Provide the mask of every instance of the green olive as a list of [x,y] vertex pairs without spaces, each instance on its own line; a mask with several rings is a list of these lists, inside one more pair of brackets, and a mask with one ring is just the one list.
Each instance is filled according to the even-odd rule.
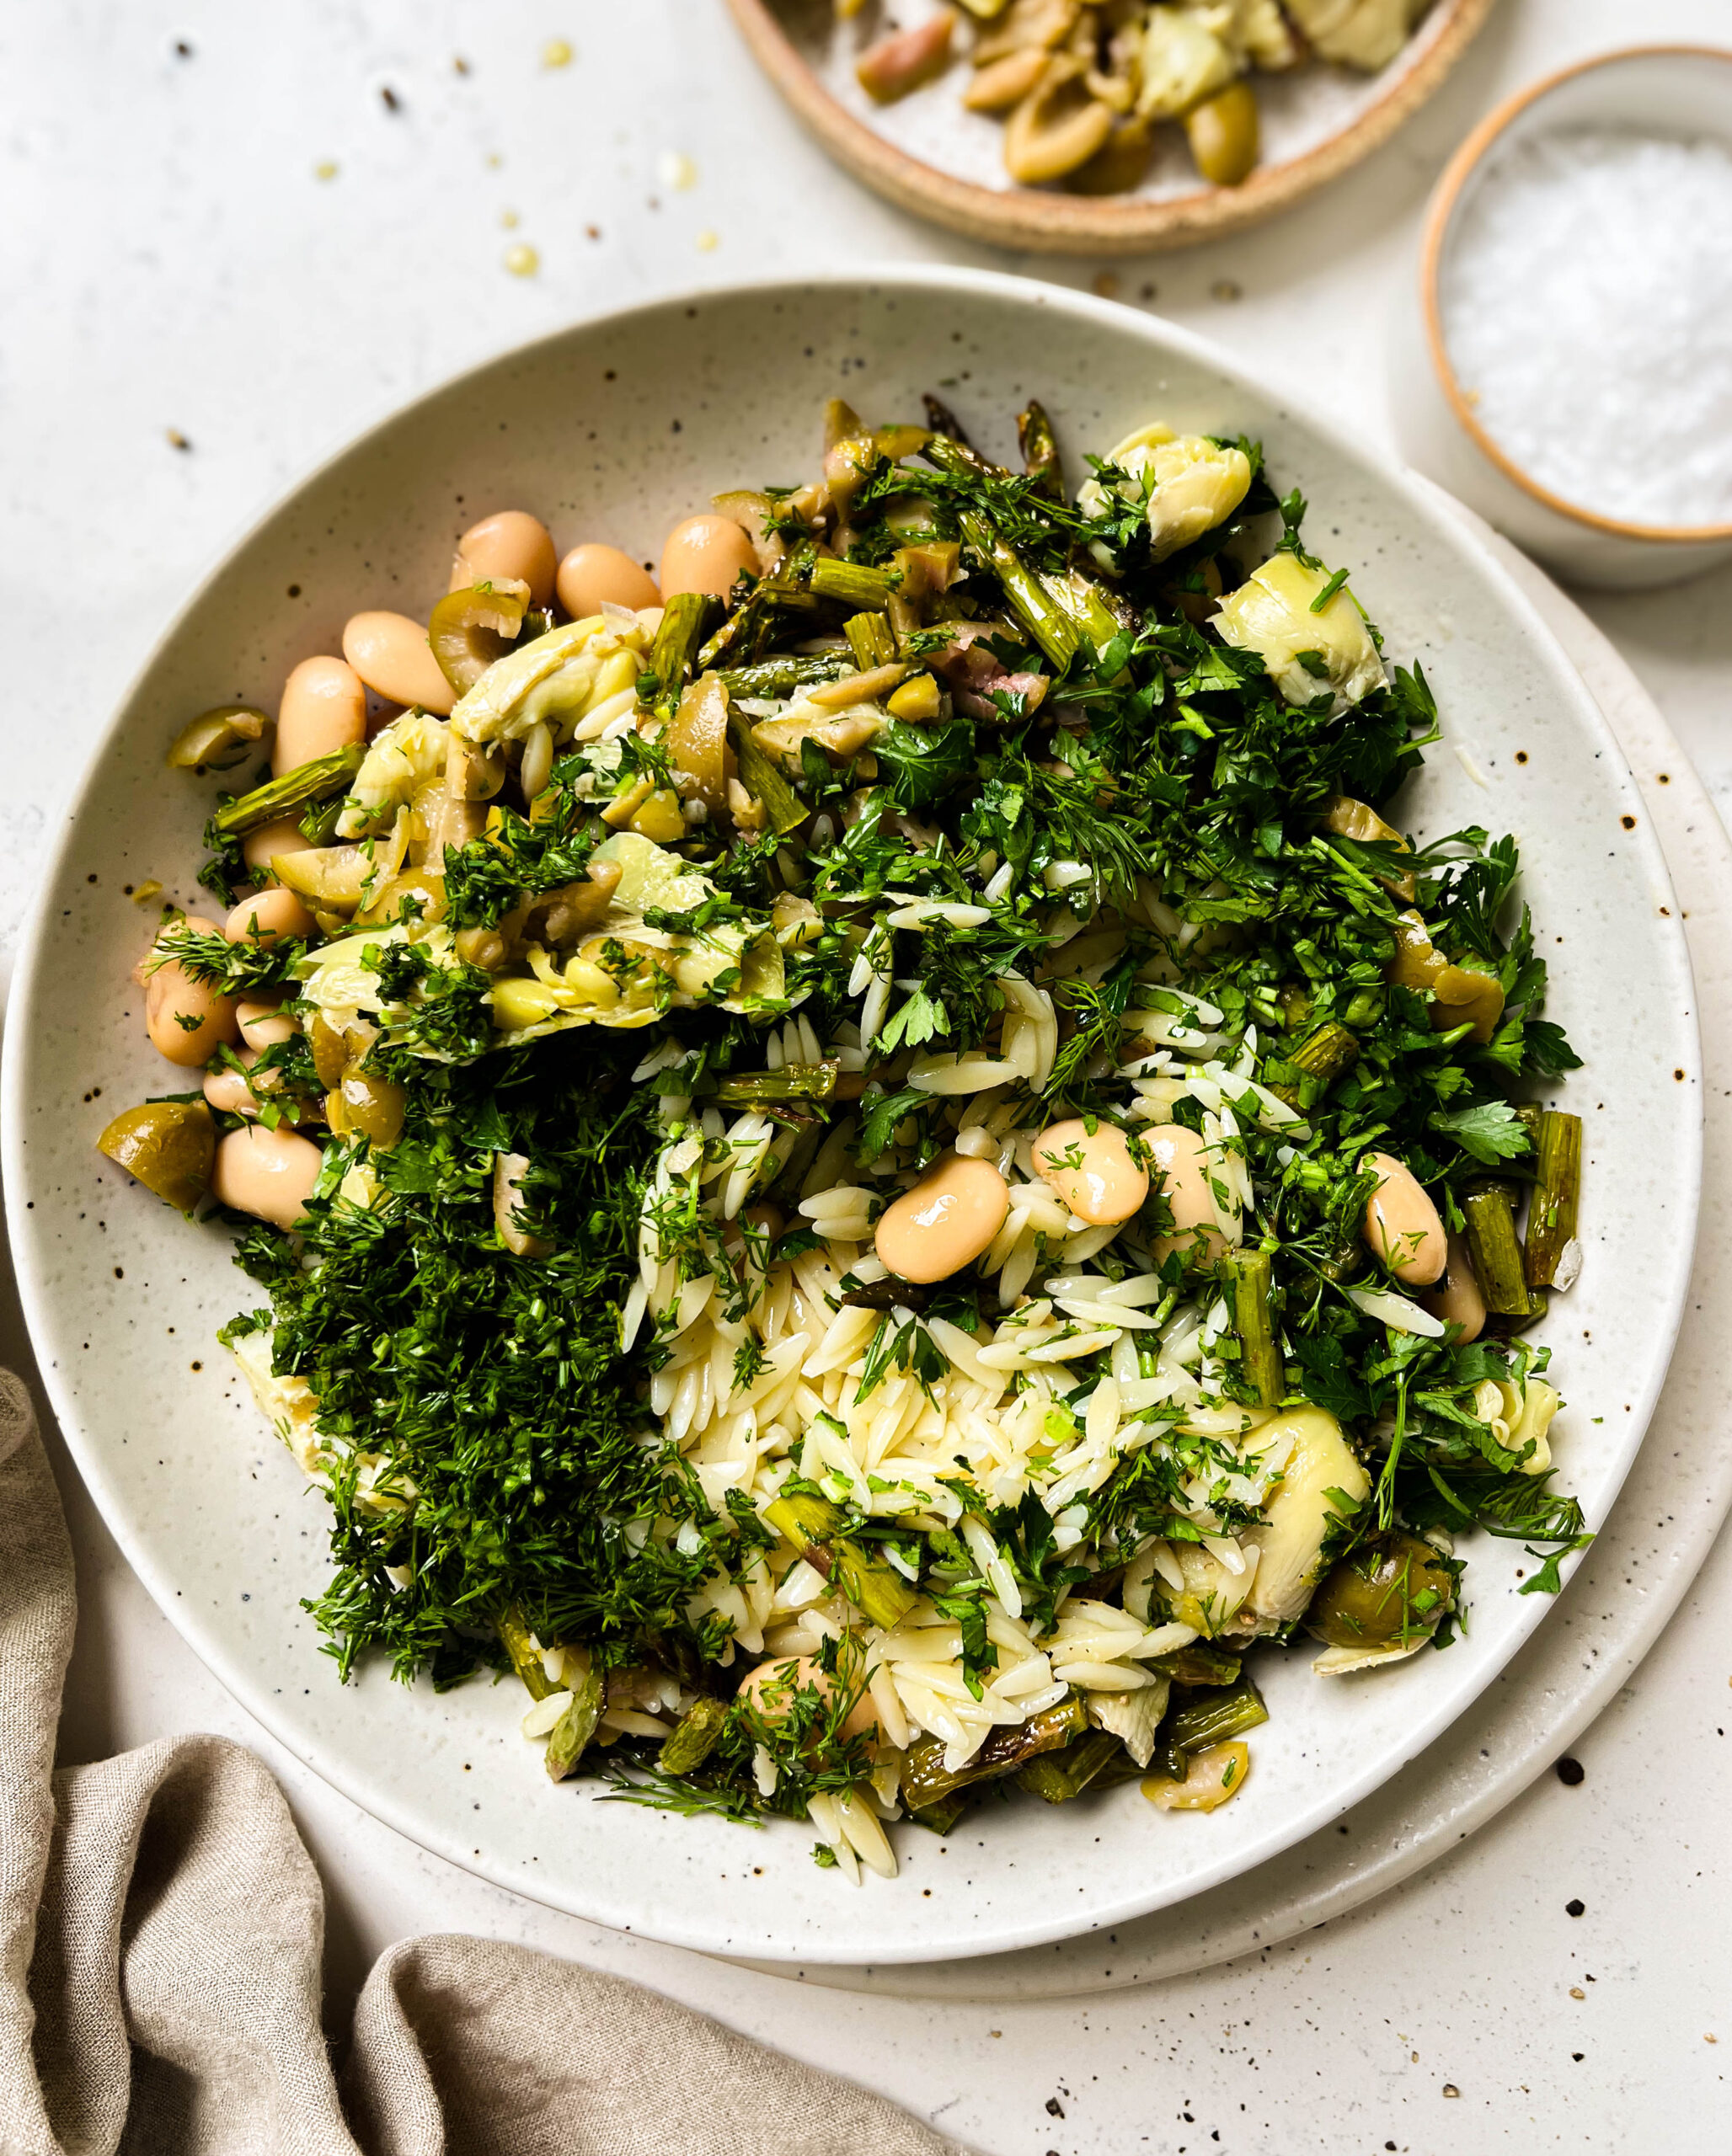
[[1074,191],[1095,197],[1134,192],[1147,171],[1152,151],[1152,132],[1147,121],[1134,118],[1116,121],[1104,146],[1070,178],[1069,184]]
[[1395,945],[1395,956],[1385,969],[1385,979],[1393,985],[1421,993],[1431,988],[1448,962],[1434,947],[1422,919],[1416,911],[1408,910],[1398,915],[1390,926]]
[[1257,165],[1260,148],[1259,111],[1255,93],[1243,79],[1235,81],[1191,109],[1183,120],[1193,157],[1200,176],[1215,186],[1228,187],[1240,184]]
[[308,1031],[308,1040],[315,1072],[320,1084],[329,1091],[339,1087],[350,1058],[350,1049],[343,1032],[331,1024],[321,1012],[313,1014]]
[[375,867],[373,847],[349,844],[300,849],[271,857],[270,868],[279,882],[306,901],[340,916],[351,915]]
[[1329,1572],[1312,1598],[1306,1614],[1306,1630],[1331,1646],[1373,1648],[1409,1643],[1435,1630],[1455,1596],[1454,1577],[1435,1549],[1417,1538],[1395,1532],[1367,1542]]
[[[1323,807],[1323,829],[1359,841],[1387,843],[1405,853],[1411,850],[1403,837],[1377,814],[1367,803],[1339,793],[1329,798]],[[1378,877],[1384,888],[1410,906],[1415,894],[1415,882],[1411,872],[1394,878]]]
[[363,1136],[381,1151],[394,1146],[402,1134],[406,1103],[406,1090],[401,1085],[364,1073],[350,1065],[345,1072],[339,1086],[327,1097],[327,1113],[331,1129],[339,1136]]
[[1473,1028],[1472,1038],[1481,1046],[1490,1042],[1504,1009],[1505,999],[1502,986],[1494,976],[1476,969],[1446,963],[1431,982],[1434,1001],[1429,1012],[1433,1030],[1446,1031],[1470,1022]]
[[190,1102],[156,1101],[130,1108],[111,1120],[98,1140],[99,1149],[141,1183],[184,1214],[192,1212],[208,1191],[216,1157],[216,1131],[210,1107],[201,1100]]
[[1405,840],[1366,803],[1340,793],[1328,797],[1323,806],[1322,824],[1324,830],[1360,841],[1392,843],[1404,851],[1409,851]]
[[1050,61],[1040,83],[1011,114],[1003,138],[1004,161],[1011,177],[1020,185],[1035,186],[1061,179],[1088,163],[1103,148],[1112,133],[1115,118],[1111,108],[1093,96],[1080,62],[1065,56]]
[[196,717],[184,728],[170,748],[166,760],[171,768],[197,770],[206,768],[227,769],[239,762],[259,739],[270,722],[267,714],[258,708],[239,704],[226,704],[211,708]]
[[508,582],[481,584],[450,591],[433,607],[427,633],[433,654],[451,687],[461,696],[474,686],[486,670],[511,648],[522,626],[528,586]]
[[446,889],[443,874],[435,870],[412,870],[392,878],[382,887],[372,901],[355,914],[355,927],[391,924],[398,920],[404,899],[413,899],[420,908],[417,918],[423,925],[442,921],[446,910]]

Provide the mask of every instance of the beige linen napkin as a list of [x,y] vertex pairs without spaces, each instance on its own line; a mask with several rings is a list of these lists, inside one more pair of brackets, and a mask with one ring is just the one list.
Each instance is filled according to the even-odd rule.
[[110,1761],[52,1772],[55,1733],[75,1617],[72,1563],[63,1517],[23,1385],[0,1374],[0,2156],[965,2156],[965,2153],[878,2097],[765,2049],[651,1992],[519,1948],[450,1935],[398,1943],[373,1968],[359,2004],[340,2089],[320,2032],[322,1889],[275,1781],[252,1753],[222,1738],[196,1736],[159,1742]]

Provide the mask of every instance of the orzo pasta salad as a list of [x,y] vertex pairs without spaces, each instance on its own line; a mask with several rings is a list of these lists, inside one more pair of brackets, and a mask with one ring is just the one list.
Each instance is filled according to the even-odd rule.
[[1524,1591],[1553,1589],[1583,1521],[1551,1475],[1553,1390],[1531,1326],[1579,1268],[1580,1121],[1532,1097],[1576,1065],[1553,1022],[1509,838],[1403,835],[1399,792],[1440,728],[1423,672],[1388,664],[1343,569],[1308,551],[1299,494],[1276,499],[1256,445],[1144,426],[1068,488],[1045,414],[1021,414],[1016,469],[986,460],[931,400],[925,424],[870,426],[834,403],[815,477],[723,496],[670,536],[659,575],[598,542],[559,554],[535,516],[507,510],[467,531],[429,622],[367,612],[289,675],[277,714],[227,705],[190,723],[169,760],[236,771],[209,823],[211,918],[168,912],[141,968],[151,1040],[195,1085],[118,1117],[102,1150],[175,1207],[243,1225],[238,1260],[266,1296],[223,1333],[262,1408],[332,1507],[332,1580],[311,1611],[341,1670],[381,1652],[403,1678],[516,1673],[548,1775],[601,1777],[611,1796],[693,1812],[811,1821],[821,1863],[892,1872],[891,1822],[949,1832],[985,1792],[1063,1802],[1134,1778],[1163,1809],[1213,1810],[1246,1784],[1259,1653],[1286,1647],[1336,1679],[1446,1645],[1464,1609],[1459,1540],[1483,1529],[1536,1551]]

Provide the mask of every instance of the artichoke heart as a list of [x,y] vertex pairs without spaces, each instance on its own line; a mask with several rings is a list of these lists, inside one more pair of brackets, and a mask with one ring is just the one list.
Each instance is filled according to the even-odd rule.
[[1522,1457],[1519,1471],[1529,1476],[1546,1473],[1553,1464],[1548,1429],[1562,1402],[1557,1390],[1544,1380],[1530,1378],[1521,1385],[1507,1380],[1484,1380],[1476,1390],[1473,1403],[1474,1414],[1488,1427],[1498,1444]]
[[1308,566],[1292,552],[1277,552],[1221,604],[1212,623],[1226,643],[1260,655],[1280,696],[1290,704],[1305,707],[1326,692],[1332,696],[1332,715],[1338,715],[1387,683],[1383,664],[1357,606],[1344,587],[1337,589],[1317,608],[1330,581],[1323,571]]
[[405,1513],[412,1508],[420,1493],[414,1481],[382,1452],[354,1449],[347,1441],[330,1439],[317,1428],[318,1398],[305,1379],[296,1374],[279,1375],[274,1369],[274,1334],[267,1329],[247,1333],[230,1344],[230,1352],[258,1406],[309,1478],[328,1487],[347,1455],[355,1464],[355,1501],[361,1508],[379,1514]]
[[1173,1542],[1170,1555],[1183,1577],[1183,1587],[1176,1589],[1163,1579],[1159,1588],[1167,1617],[1207,1639],[1229,1629],[1244,1629],[1238,1614],[1254,1583],[1258,1560],[1254,1545],[1248,1535],[1241,1541],[1242,1566],[1236,1572],[1210,1550],[1188,1540]]
[[855,703],[841,709],[814,703],[802,698],[794,700],[776,718],[755,723],[751,730],[753,743],[767,755],[776,758],[792,776],[799,776],[802,770],[801,744],[810,739],[838,765],[866,748],[882,734],[887,723],[885,714],[873,703]]
[[717,894],[714,883],[676,856],[637,833],[624,830],[598,848],[592,862],[620,870],[608,910],[596,934],[562,964],[537,946],[527,953],[527,974],[509,973],[496,979],[491,995],[494,1024],[512,1044],[580,1025],[633,1030],[651,1023],[668,1008],[711,1006],[762,1015],[784,1005],[784,956],[772,926],[764,920],[723,921],[689,931],[650,926],[644,915],[690,915]]
[[1287,9],[1319,58],[1368,72],[1377,71],[1395,57],[1430,0],[1286,0]]
[[1339,1499],[1345,1497],[1350,1508],[1360,1505],[1370,1492],[1370,1477],[1348,1444],[1336,1417],[1320,1408],[1306,1406],[1280,1417],[1258,1431],[1259,1443],[1271,1444],[1291,1435],[1292,1444],[1283,1475],[1265,1505],[1265,1524],[1248,1531],[1242,1541],[1259,1552],[1253,1582],[1244,1606],[1245,1615],[1263,1629],[1276,1629],[1302,1614],[1318,1578],[1328,1531],[1340,1518]]
[[336,826],[339,837],[355,838],[383,825],[398,807],[409,805],[419,788],[443,776],[451,732],[445,722],[418,708],[410,708],[386,727],[372,743],[355,777]]
[[1186,436],[1147,451],[1145,468],[1151,480],[1147,513],[1154,561],[1162,561],[1226,520],[1242,503],[1249,488],[1252,475],[1248,458],[1238,447],[1223,447],[1203,436]]
[[334,1462],[316,1427],[317,1398],[305,1379],[297,1375],[277,1375],[273,1369],[274,1337],[270,1330],[250,1331],[233,1342],[230,1352],[259,1410],[283,1440],[303,1472],[313,1479],[327,1480]]
[[[494,1030],[490,1045],[516,1044],[580,1025],[633,1030],[653,1022],[670,1008],[714,1006],[765,1017],[785,1008],[784,954],[771,922],[762,917],[720,921],[689,931],[650,925],[644,915],[688,915],[718,895],[714,884],[676,855],[637,834],[625,830],[596,850],[591,866],[619,870],[607,911],[575,955],[564,958],[533,941],[494,976],[487,996]],[[428,969],[409,991],[409,1003],[423,1004],[464,974],[452,931],[441,922],[422,921],[339,937],[300,962],[304,995],[338,1033],[359,1025],[397,1039],[409,1008],[382,995],[377,955],[388,946],[414,942]],[[468,1060],[481,1050],[434,1049],[417,1037],[409,1042],[416,1054],[435,1060]]]
[[[457,970],[452,931],[442,924],[417,923],[413,930],[401,923],[382,929],[352,933],[323,945],[298,962],[303,1000],[316,1006],[329,1029],[340,1037],[359,1027],[388,1034],[404,1007],[386,999],[382,992],[381,974],[368,960],[388,947],[413,941],[422,946],[436,971]],[[417,1053],[431,1054],[417,1044]]]
[[1393,1646],[1371,1647],[1360,1645],[1324,1647],[1312,1661],[1312,1674],[1324,1677],[1359,1673],[1387,1667],[1409,1658],[1432,1643],[1430,1634],[1425,1634]]
[[1299,64],[1303,51],[1277,0],[1231,0],[1230,8],[1223,6],[1219,12],[1231,13],[1231,22],[1223,34],[1241,62],[1268,72],[1283,72]]
[[1170,1698],[1171,1680],[1162,1677],[1151,1684],[1123,1692],[1092,1691],[1087,1697],[1090,1724],[1118,1737],[1139,1769],[1147,1769],[1152,1758],[1159,1726]]
[[1202,12],[1155,4],[1149,8],[1141,40],[1141,84],[1137,100],[1137,113],[1143,118],[1179,118],[1205,98],[1234,80],[1240,71],[1230,47],[1209,27]]
[[457,703],[452,713],[452,731],[461,740],[478,745],[525,738],[537,724],[548,723],[564,739],[601,699],[617,693],[644,669],[661,611],[653,608],[633,616],[623,609],[612,609],[553,630],[495,661]]
[[[1176,436],[1169,427],[1155,421],[1126,437],[1113,451],[1106,462],[1125,476],[1115,488],[1126,501],[1145,503],[1153,558],[1161,562],[1225,521],[1238,507],[1251,486],[1251,467],[1243,451],[1197,435]],[[1106,488],[1093,478],[1079,490],[1079,504],[1088,514],[1099,515],[1106,507]]]

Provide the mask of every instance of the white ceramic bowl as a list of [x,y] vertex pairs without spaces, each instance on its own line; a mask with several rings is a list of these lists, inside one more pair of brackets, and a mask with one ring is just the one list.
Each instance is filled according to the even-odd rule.
[[822,398],[840,392],[874,416],[917,413],[920,391],[941,385],[989,451],[1012,451],[1012,414],[1031,392],[1049,399],[1072,469],[1147,419],[1263,437],[1279,480],[1308,492],[1311,543],[1354,575],[1395,657],[1423,659],[1450,728],[1402,818],[1428,835],[1481,821],[1520,831],[1563,1017],[1587,1062],[1564,1096],[1586,1118],[1585,1276],[1548,1324],[1570,1406],[1556,1430],[1562,1467],[1595,1521],[1603,1518],[1638,1444],[1669,1354],[1689,1271],[1699,1161],[1691,974],[1664,864],[1616,744],[1565,658],[1482,546],[1409,483],[1185,335],[1111,304],[987,273],[905,270],[704,294],[585,324],[499,360],[409,407],[308,478],[229,556],[169,631],[120,711],[71,813],[17,976],[5,1052],[5,1184],[22,1290],[47,1386],[82,1470],[124,1550],[165,1612],[249,1709],[320,1774],[425,1846],[507,1886],[599,1921],[736,1956],[857,1963],[941,1959],[1039,1944],[1172,1903],[1271,1856],[1345,1810],[1425,1748],[1494,1678],[1548,1608],[1514,1591],[1522,1547],[1474,1538],[1472,1623],[1466,1638],[1370,1681],[1313,1679],[1304,1652],[1261,1664],[1272,1713],[1243,1795],[1208,1817],[1160,1814],[1131,1786],[1071,1808],[987,1804],[951,1842],[901,1831],[902,1877],[856,1891],[810,1862],[811,1830],[778,1825],[760,1834],[598,1801],[594,1784],[551,1786],[519,1731],[518,1688],[402,1689],[376,1668],[344,1690],[297,1602],[322,1586],[327,1511],[254,1411],[211,1333],[255,1294],[233,1269],[222,1230],[189,1229],[93,1150],[115,1109],[175,1083],[145,1044],[129,974],[149,929],[126,889],[151,875],[190,900],[204,803],[197,784],[163,768],[163,749],[186,714],[226,697],[271,700],[291,663],[331,645],[347,613],[369,601],[423,610],[443,587],[453,538],[478,514],[512,504],[540,510],[562,544],[595,536],[651,554],[672,520],[741,480],[796,480],[815,463]]
[[1428,208],[1416,283],[1398,292],[1391,321],[1387,389],[1397,439],[1406,457],[1568,580],[1606,588],[1647,588],[1679,582],[1732,555],[1732,524],[1671,526],[1644,525],[1596,515],[1548,490],[1515,462],[1482,425],[1454,372],[1443,335],[1438,287],[1463,210],[1494,162],[1521,141],[1568,129],[1610,127],[1732,142],[1732,50],[1658,45],[1602,55],[1561,71],[1521,92],[1490,115],[1462,146],[1439,182]]

